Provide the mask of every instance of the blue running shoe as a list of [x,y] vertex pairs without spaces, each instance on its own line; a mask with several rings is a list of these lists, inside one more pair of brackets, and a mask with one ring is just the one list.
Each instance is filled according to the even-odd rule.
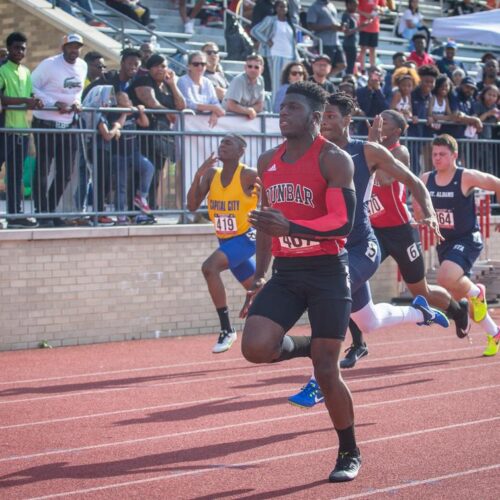
[[428,326],[434,323],[441,326],[445,328],[449,327],[450,324],[448,318],[440,311],[436,309],[430,307],[426,299],[423,296],[417,295],[411,305],[414,308],[422,312],[424,317],[424,321],[416,324],[420,326],[424,325]]
[[288,398],[289,403],[299,407],[306,408],[310,408],[316,405],[316,404],[324,401],[324,397],[322,392],[318,384],[314,379],[310,379],[308,383],[296,394]]

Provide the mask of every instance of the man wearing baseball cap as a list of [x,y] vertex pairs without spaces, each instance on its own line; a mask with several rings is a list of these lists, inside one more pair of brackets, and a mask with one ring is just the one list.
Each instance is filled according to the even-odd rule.
[[312,67],[313,75],[309,79],[320,86],[326,91],[330,94],[336,91],[335,87],[332,82],[328,81],[328,76],[331,72],[332,68],[332,62],[330,57],[326,54],[322,54],[315,57],[312,63]]
[[455,60],[457,45],[454,41],[450,40],[445,44],[445,55],[437,62],[437,66],[441,74],[445,74],[451,79],[454,71],[458,68],[462,69],[467,76],[467,72],[462,62]]
[[456,117],[456,121],[459,125],[453,127],[453,137],[458,138],[462,138],[466,137],[466,130],[468,129],[467,135],[475,131],[480,132],[483,128],[481,120],[474,115],[474,110],[475,96],[477,92],[477,86],[475,80],[469,76],[465,76],[458,87],[450,93],[450,106],[452,111]]
[[[76,149],[76,140],[73,134],[57,133],[57,130],[67,129],[73,126],[75,119],[75,113],[79,113],[81,106],[81,97],[87,72],[87,64],[80,57],[83,40],[79,34],[72,33],[64,36],[62,40],[62,53],[43,60],[32,73],[33,89],[33,94],[44,102],[45,107],[56,107],[56,111],[40,110],[34,110],[33,128],[51,129],[51,132],[35,134],[37,154],[37,167],[34,182],[34,199],[36,211],[41,214],[55,211],[70,179],[71,169]],[[39,222],[41,226],[49,227],[56,226],[63,226],[64,222],[59,218],[49,219],[42,218]],[[54,160],[55,174],[51,185],[47,186],[47,180],[52,160]]]

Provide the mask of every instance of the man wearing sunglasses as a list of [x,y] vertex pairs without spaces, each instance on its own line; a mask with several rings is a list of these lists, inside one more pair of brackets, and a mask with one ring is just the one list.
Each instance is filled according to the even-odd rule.
[[263,109],[264,105],[265,92],[263,79],[261,75],[264,67],[264,59],[259,55],[251,55],[246,58],[245,71],[232,80],[223,101],[223,105],[227,112],[244,115],[253,120]]
[[102,77],[106,68],[102,54],[98,52],[94,51],[90,51],[84,56],[84,60],[87,64],[88,69],[87,72],[87,77],[84,84],[84,88],[85,88],[94,81]]

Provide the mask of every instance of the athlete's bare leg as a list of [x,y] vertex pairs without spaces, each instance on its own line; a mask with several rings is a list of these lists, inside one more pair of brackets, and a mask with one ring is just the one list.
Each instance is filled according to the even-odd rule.
[[436,285],[430,285],[425,278],[418,282],[410,284],[406,283],[407,287],[413,297],[420,295],[424,296],[427,299],[431,306],[436,307],[444,311],[448,309],[452,298],[449,292],[444,287]]
[[437,283],[448,290],[453,297],[457,300],[466,297],[473,283],[464,273],[463,269],[457,264],[449,260],[444,260],[439,267],[437,275]]
[[226,255],[219,250],[216,250],[202,263],[202,272],[205,278],[212,301],[217,309],[224,307],[227,305],[226,291],[221,277],[221,273],[229,268],[229,263]]

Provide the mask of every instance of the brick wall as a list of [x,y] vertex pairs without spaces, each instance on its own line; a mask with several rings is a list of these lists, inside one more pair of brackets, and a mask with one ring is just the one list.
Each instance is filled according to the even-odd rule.
[[[212,227],[207,225],[91,228],[27,231],[0,231],[0,274],[3,285],[0,289],[0,350],[36,347],[41,340],[48,340],[53,346],[70,345],[159,336],[210,333],[218,331],[218,318],[209,297],[200,268],[203,261],[217,246]],[[387,264],[373,283],[375,300],[394,296],[395,269],[392,262]],[[234,327],[241,328],[242,324],[236,317],[244,299],[244,291],[227,271],[224,275]]]

